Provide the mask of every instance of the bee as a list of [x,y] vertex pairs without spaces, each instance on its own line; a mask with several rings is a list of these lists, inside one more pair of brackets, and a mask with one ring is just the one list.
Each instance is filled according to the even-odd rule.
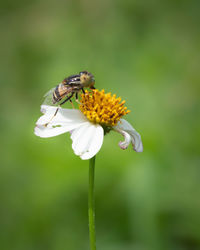
[[[71,100],[75,93],[75,98],[78,103],[78,94],[81,90],[84,94],[85,93],[84,88],[87,87],[94,89],[95,80],[93,75],[87,71],[83,71],[76,75],[72,75],[64,79],[62,82],[45,94],[45,99],[44,104],[49,104],[58,105],[56,104],[62,105],[68,101],[72,102],[72,100]],[[61,100],[65,99],[64,100],[64,101]],[[59,102],[62,101],[61,103]]]
[[[81,91],[85,94],[84,88],[88,87],[91,89],[95,89],[94,85],[95,81],[94,77],[90,72],[86,71],[81,71],[80,73],[76,75],[72,75],[66,78],[60,83],[45,94],[45,99],[43,103],[43,104],[52,105],[57,105],[61,106],[62,105],[68,101],[70,101],[73,107],[72,101],[73,100],[71,100],[75,93],[75,99],[79,104],[78,97],[78,93]],[[53,116],[48,123],[44,124],[45,128],[48,125],[51,120],[55,117],[57,113],[59,108],[57,108],[54,115]]]

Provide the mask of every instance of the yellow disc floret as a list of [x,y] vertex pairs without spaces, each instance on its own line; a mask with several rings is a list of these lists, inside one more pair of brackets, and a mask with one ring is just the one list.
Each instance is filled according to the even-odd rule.
[[111,95],[111,93],[107,93],[106,95],[104,90],[100,91],[96,89],[91,92],[86,91],[86,93],[81,95],[81,99],[80,101],[81,103],[79,107],[83,114],[92,122],[111,127],[117,124],[121,117],[129,113],[130,112],[124,105],[125,101],[121,101],[121,98],[116,98],[116,95]]

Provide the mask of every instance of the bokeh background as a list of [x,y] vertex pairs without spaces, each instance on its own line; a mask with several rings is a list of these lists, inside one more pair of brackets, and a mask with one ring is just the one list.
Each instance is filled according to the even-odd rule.
[[[199,124],[200,120],[198,103],[200,88],[199,53],[200,49],[199,24],[200,1],[190,0],[151,0],[107,0],[51,1],[43,0],[27,1],[1,0],[0,21],[0,38],[1,123],[0,205],[0,249],[5,250],[84,250],[89,248],[87,212],[88,161],[83,161],[72,152],[70,134],[64,134],[54,138],[44,139],[35,136],[33,132],[36,120],[41,116],[40,109],[44,94],[67,76],[86,69],[94,74],[96,79],[96,87],[110,91],[125,99],[128,107],[132,112],[125,118],[141,133],[145,151],[140,154],[135,153],[130,147],[123,152],[117,145],[122,136],[113,132],[106,136],[102,148],[97,157],[96,166],[96,225],[98,250],[200,250],[200,160],[199,156],[200,138]],[[67,103],[65,107],[72,107]]]

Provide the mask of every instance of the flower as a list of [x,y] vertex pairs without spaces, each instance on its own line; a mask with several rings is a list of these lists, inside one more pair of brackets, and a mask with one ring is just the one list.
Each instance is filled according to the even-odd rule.
[[140,134],[125,120],[120,118],[130,112],[124,105],[125,101],[121,102],[121,98],[116,98],[116,94],[112,96],[110,93],[105,94],[104,90],[100,91],[95,89],[91,93],[87,92],[81,96],[81,104],[79,105],[79,109],[66,109],[59,107],[44,105],[41,106],[41,111],[44,115],[40,117],[36,123],[35,134],[40,137],[46,138],[56,136],[67,132],[71,132],[72,148],[75,154],[79,156],[84,160],[91,158],[98,153],[103,143],[104,134],[108,133],[111,130],[117,131],[124,137],[124,141],[119,142],[120,149],[126,149],[131,142],[133,146],[133,149],[137,152],[143,152],[143,147]]

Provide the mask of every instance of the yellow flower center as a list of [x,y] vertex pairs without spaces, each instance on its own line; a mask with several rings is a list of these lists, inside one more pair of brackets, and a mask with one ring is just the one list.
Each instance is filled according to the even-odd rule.
[[81,99],[80,101],[81,103],[79,107],[82,112],[91,122],[98,123],[104,126],[108,126],[111,127],[117,124],[121,117],[129,113],[131,111],[126,109],[128,108],[124,106],[125,101],[121,102],[121,98],[116,98],[116,95],[111,95],[111,93],[107,93],[106,95],[104,90],[100,91],[96,89],[91,92],[86,91],[86,93],[81,95]]

